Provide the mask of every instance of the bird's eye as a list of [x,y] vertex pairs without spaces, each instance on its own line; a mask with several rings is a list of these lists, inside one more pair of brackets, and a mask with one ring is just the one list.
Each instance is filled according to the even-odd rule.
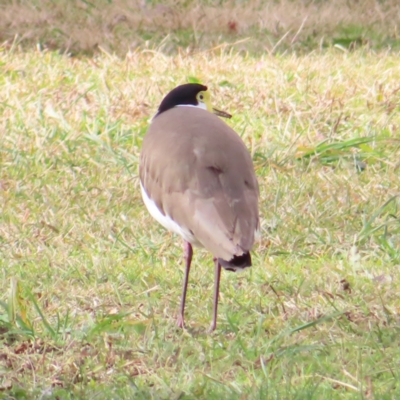
[[204,97],[201,93],[199,97],[201,101],[202,99],[203,101]]

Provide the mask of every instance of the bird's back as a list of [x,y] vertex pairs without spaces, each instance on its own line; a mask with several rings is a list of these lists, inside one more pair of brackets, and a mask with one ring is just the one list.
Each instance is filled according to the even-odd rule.
[[140,162],[140,179],[146,193],[153,200],[160,211],[192,234],[196,241],[210,251],[216,257],[227,260],[248,252],[254,243],[254,236],[259,224],[258,209],[258,186],[250,154],[240,137],[227,125],[216,116],[202,109],[183,106],[170,109],[157,116],[153,121],[144,139]]

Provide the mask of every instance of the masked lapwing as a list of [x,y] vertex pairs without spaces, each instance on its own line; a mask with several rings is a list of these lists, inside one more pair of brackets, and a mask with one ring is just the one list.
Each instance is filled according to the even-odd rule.
[[250,253],[259,227],[258,202],[259,190],[251,157],[245,145],[237,133],[215,115],[230,117],[227,113],[212,108],[209,93],[206,86],[192,83],[179,86],[168,93],[161,103],[144,138],[140,160],[140,183],[143,200],[150,214],[165,228],[182,236],[184,244],[185,272],[180,309],[177,321],[178,327],[184,327],[184,312],[189,273],[193,252],[192,246],[203,247],[214,255],[215,269],[215,280],[212,331],[216,328],[221,267],[229,271],[237,271],[251,266],[252,262]]

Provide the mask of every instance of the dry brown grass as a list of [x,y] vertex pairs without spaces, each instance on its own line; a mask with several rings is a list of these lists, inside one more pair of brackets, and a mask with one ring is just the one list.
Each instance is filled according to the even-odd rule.
[[224,1],[218,6],[209,1],[187,2],[184,7],[180,1],[153,2],[120,0],[95,2],[77,1],[24,0],[8,2],[0,6],[0,40],[10,43],[16,38],[16,42],[25,46],[40,44],[51,49],[91,53],[100,47],[122,54],[137,47],[161,45],[164,51],[171,52],[180,47],[193,50],[213,47],[225,41],[233,43],[247,38],[238,48],[257,52],[310,49],[331,44],[334,36],[339,42],[365,44],[375,46],[397,45],[398,37],[397,27],[400,21],[400,3],[395,0],[381,1],[377,0],[353,1],[342,0],[332,1],[267,1],[253,0],[246,2]]

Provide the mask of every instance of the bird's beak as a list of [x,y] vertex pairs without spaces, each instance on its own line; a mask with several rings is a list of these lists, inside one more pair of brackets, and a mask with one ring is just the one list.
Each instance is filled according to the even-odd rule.
[[215,108],[212,108],[214,114],[215,114],[220,117],[227,118],[232,118],[232,115],[224,111],[219,110]]

